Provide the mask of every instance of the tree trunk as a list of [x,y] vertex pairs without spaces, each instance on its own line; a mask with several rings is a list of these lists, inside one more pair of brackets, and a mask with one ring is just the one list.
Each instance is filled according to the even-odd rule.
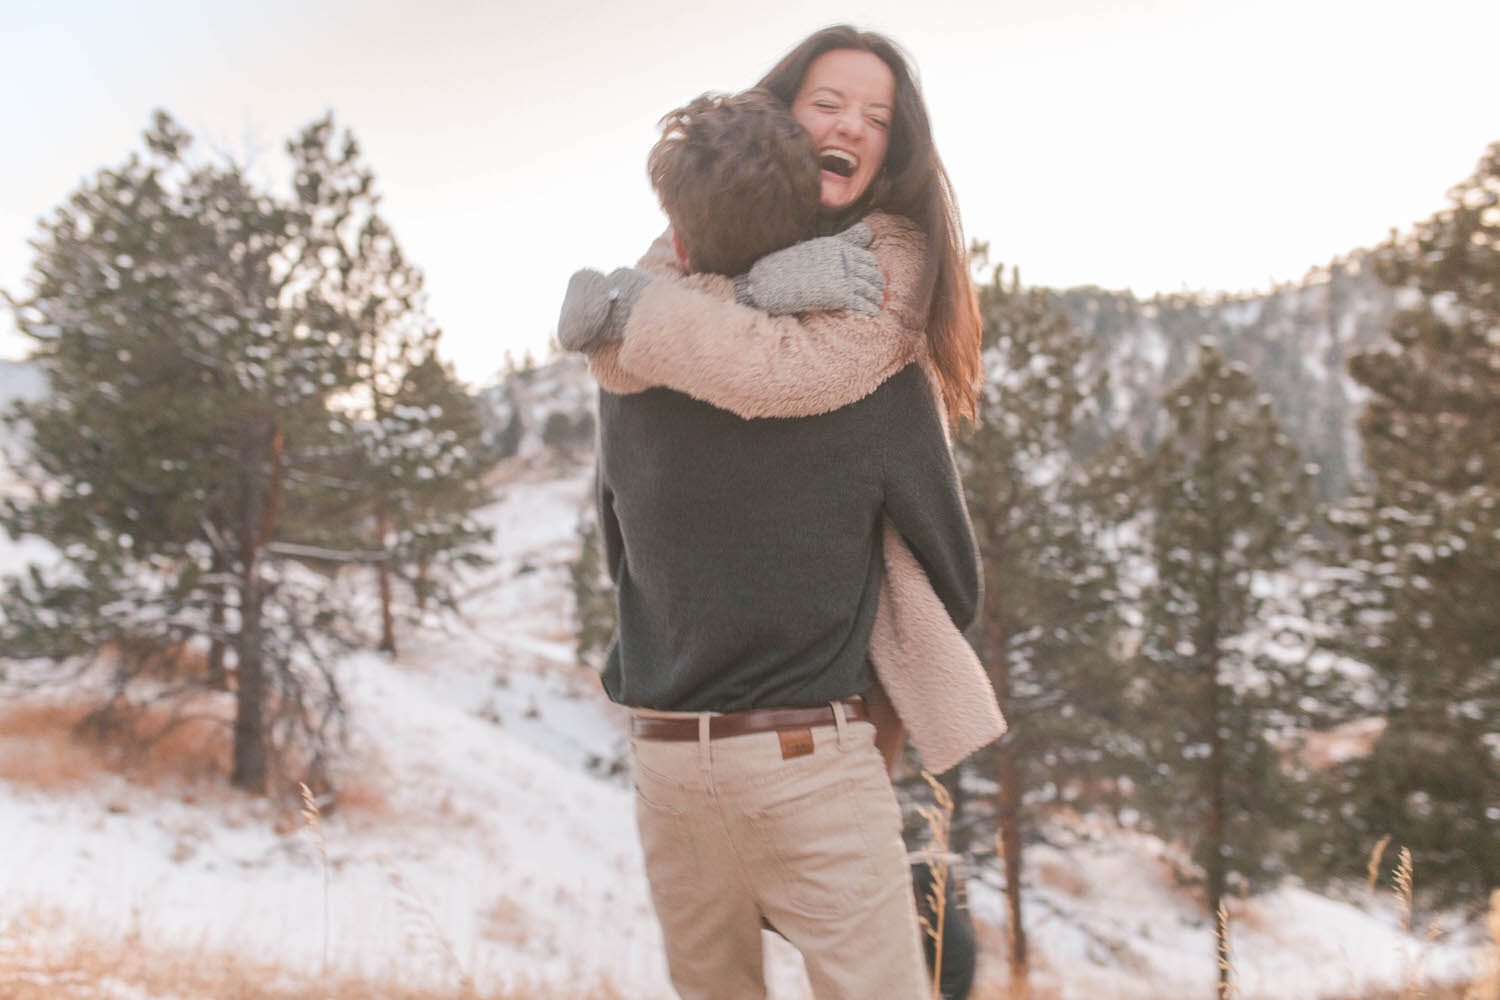
[[955,766],[940,779],[952,801],[949,842],[951,852],[961,856],[967,856],[971,846],[972,837],[965,816],[965,811],[967,794],[961,779],[963,768]]
[[1212,556],[1197,644],[1202,656],[1201,679],[1206,686],[1206,712],[1210,751],[1207,780],[1209,793],[1207,890],[1210,919],[1214,922],[1217,975],[1217,998],[1227,1000],[1232,996],[1231,973],[1226,921],[1221,924],[1219,912],[1224,899],[1226,883],[1225,839],[1226,835],[1225,786],[1227,768],[1223,713],[1225,692],[1221,687],[1218,673],[1221,653],[1219,642],[1224,628],[1222,583],[1224,578],[1224,557],[1228,544],[1218,499],[1220,495],[1216,411],[1211,410],[1205,435],[1204,454],[1214,457],[1209,467],[1209,494],[1212,505],[1209,510],[1209,544]]
[[1209,772],[1210,794],[1210,809],[1208,827],[1209,850],[1208,873],[1208,903],[1210,915],[1215,924],[1216,952],[1218,972],[1218,998],[1225,1000],[1232,996],[1226,922],[1219,921],[1219,912],[1224,899],[1226,883],[1226,868],[1224,856],[1225,826],[1224,784],[1225,780],[1225,753],[1221,722],[1220,688],[1216,677],[1211,677],[1209,692],[1209,722],[1211,726]]
[[[996,774],[998,786],[998,833],[1005,869],[1011,978],[1013,983],[1025,982],[1027,970],[1027,945],[1022,912],[1022,848],[1020,815],[1024,790],[1015,757],[1013,741],[1008,732],[996,746]],[[1011,719],[1011,683],[1005,629],[997,609],[987,609],[985,643],[998,702],[1004,715]]]
[[[222,637],[225,616],[225,591],[223,586],[216,584],[210,610],[211,635],[207,663],[206,683],[211,689],[225,691],[229,690],[228,677],[224,662],[227,646]],[[217,574],[225,570],[225,561],[223,556],[215,550],[212,563],[212,571]]]
[[241,627],[237,644],[237,664],[236,715],[234,725],[234,754],[231,785],[253,793],[264,794],[267,789],[267,761],[265,731],[265,679],[261,640],[261,601],[255,563],[252,559],[243,569],[241,584]]
[[1009,934],[1011,974],[1013,979],[1025,979],[1027,964],[1027,943],[1022,914],[1022,847],[1020,813],[1021,788],[1014,757],[1013,746],[1008,739],[1003,738],[997,748],[1000,808],[999,829],[1004,857]]
[[[268,759],[266,733],[267,685],[262,642],[262,612],[264,596],[258,574],[259,554],[275,529],[281,502],[283,434],[274,423],[252,430],[246,443],[241,514],[240,588],[240,629],[236,640],[237,664],[236,708],[231,785],[259,795],[267,791]],[[260,470],[270,467],[264,481]]]
[[[377,564],[382,629],[379,650],[392,656],[396,655],[396,648],[391,600],[390,566],[389,559],[384,559]],[[387,545],[387,539],[390,528],[390,519],[386,502],[383,497],[377,504],[376,518],[377,550],[389,557],[390,553]]]
[[[1321,474],[1327,484],[1324,495],[1346,495],[1349,482],[1356,474],[1354,457],[1359,451],[1351,441],[1349,414],[1350,402],[1345,378],[1330,381],[1333,403],[1329,417],[1329,425],[1338,428],[1338,445],[1334,467],[1331,471],[1325,468]],[[1328,308],[1329,355],[1327,361],[1329,371],[1347,372],[1347,361],[1340,333],[1344,292],[1341,283],[1344,272],[1341,264],[1331,264],[1329,273]]]
[[228,678],[224,662],[226,650],[226,645],[220,637],[225,620],[224,599],[221,591],[213,600],[210,613],[210,620],[214,634],[210,641],[210,646],[207,659],[207,672],[206,683],[210,688],[221,691],[228,690]]
[[427,607],[429,583],[429,561],[426,555],[419,557],[417,571],[417,585],[416,592],[417,608],[419,613],[425,613]]

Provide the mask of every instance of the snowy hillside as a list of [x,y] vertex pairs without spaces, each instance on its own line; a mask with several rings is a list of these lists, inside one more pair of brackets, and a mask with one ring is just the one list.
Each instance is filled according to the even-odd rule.
[[[28,363],[0,360],[0,416],[9,411],[14,403],[34,400],[41,397],[45,389],[42,373],[36,366]],[[0,497],[15,485],[14,474],[7,459],[7,453],[18,445],[14,433],[0,422]]]
[[35,365],[25,362],[11,361],[0,359],[0,407],[15,399],[34,399],[39,397],[45,389],[42,373]]
[[[340,765],[347,799],[326,819],[325,834],[332,877],[328,942],[334,967],[439,982],[465,973],[485,985],[517,976],[564,982],[598,974],[641,996],[659,995],[662,978],[657,940],[641,884],[627,787],[589,775],[586,761],[619,754],[620,726],[591,676],[571,663],[565,610],[558,600],[577,509],[588,490],[585,476],[512,487],[486,514],[501,540],[496,566],[472,582],[465,615],[409,636],[397,660],[369,654],[352,657],[340,671],[353,725],[349,757]],[[188,942],[204,952],[233,951],[304,973],[319,967],[323,926],[317,858],[310,841],[274,805],[187,782],[140,788],[119,776],[44,789],[8,782],[0,793],[0,826],[7,834],[0,870],[0,936],[37,950],[54,945],[25,915],[55,913],[62,929],[105,936],[130,934],[150,950]],[[0,737],[0,755],[25,754],[25,742]],[[607,948],[596,935],[579,936],[577,927],[611,927]],[[411,934],[437,939],[412,947]]]
[[[348,757],[338,765],[344,797],[324,822],[331,879],[327,944],[333,968],[388,981],[451,986],[468,976],[483,990],[524,983],[567,986],[606,981],[632,998],[668,997],[658,933],[649,908],[634,829],[633,795],[616,765],[624,753],[623,717],[600,694],[596,674],[575,664],[565,580],[578,515],[590,493],[590,470],[573,462],[564,473],[508,482],[484,517],[496,530],[495,564],[468,581],[462,616],[434,621],[405,636],[400,657],[358,654],[340,669],[353,727]],[[224,789],[222,773],[205,781],[171,775],[144,783],[106,769],[79,774],[64,761],[37,768],[38,755],[70,756],[65,740],[27,723],[50,710],[62,717],[78,695],[69,693],[11,694],[0,714],[0,799],[0,985],[9,960],[41,968],[75,946],[128,941],[166,956],[185,946],[201,956],[229,955],[312,977],[322,963],[323,921],[318,852],[286,805],[245,798]],[[778,965],[786,997],[797,996],[797,962],[784,952]],[[11,553],[0,573],[20,568]]]
[[[39,399],[45,391],[44,379],[39,369],[33,364],[0,360],[0,415],[8,412],[14,403]],[[12,540],[4,530],[0,528],[0,575],[28,563],[45,561],[53,550],[47,544],[36,539]],[[8,456],[22,446],[16,435],[6,424],[0,423],[0,499],[14,494],[21,485],[19,474],[13,469]]]
[[[65,716],[74,694],[9,692],[0,716],[0,996],[8,969],[44,982],[83,950],[204,962],[233,953],[297,982],[317,979],[325,945],[334,973],[452,988],[468,977],[482,990],[524,984],[538,997],[582,995],[591,983],[608,983],[631,1000],[670,996],[641,868],[630,789],[618,766],[625,752],[623,719],[573,653],[567,567],[576,550],[576,524],[590,496],[591,468],[576,447],[593,389],[579,366],[565,362],[494,391],[510,408],[497,423],[515,429],[515,456],[500,470],[500,499],[483,514],[495,529],[494,564],[466,581],[459,617],[434,617],[405,631],[397,658],[361,652],[340,665],[353,727],[348,755],[338,765],[344,796],[322,823],[329,878],[326,923],[319,851],[290,805],[232,794],[220,774],[154,773],[78,765],[69,740],[36,721]],[[1207,996],[1214,978],[1210,927],[1178,877],[1189,865],[1170,844],[1094,820],[1073,819],[1047,830],[1047,844],[1029,848],[1025,899],[1037,983],[1072,999]],[[1285,999],[1354,994],[1372,984],[1396,984],[1415,961],[1430,975],[1461,974],[1475,943],[1469,932],[1441,933],[1430,943],[1400,932],[1391,900],[1361,895],[1342,903],[1289,887],[1232,906],[1232,938],[1243,998]],[[997,872],[972,872],[969,905],[982,924],[985,978],[1003,978],[1004,906]],[[777,998],[805,997],[805,978],[788,947],[770,941]],[[157,994],[121,981],[111,992],[56,994],[140,1000]],[[0,574],[18,569],[16,552],[0,548]],[[367,589],[368,582],[351,576],[342,586]],[[215,995],[181,991],[182,1000]]]
[[596,387],[581,357],[570,356],[538,368],[519,372],[480,393],[488,415],[491,441],[503,457],[536,455],[547,451],[575,461],[583,460],[592,453]]

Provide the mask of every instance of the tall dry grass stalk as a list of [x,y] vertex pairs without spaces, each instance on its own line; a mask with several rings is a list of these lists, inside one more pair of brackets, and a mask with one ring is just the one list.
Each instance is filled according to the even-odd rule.
[[[1399,1000],[1424,1000],[1427,996],[1427,989],[1422,978],[1422,968],[1426,955],[1426,947],[1436,941],[1441,932],[1441,919],[1433,919],[1422,936],[1422,944],[1414,958],[1403,945],[1403,982],[1398,996]],[[1406,934],[1411,932],[1414,907],[1414,859],[1409,849],[1402,847],[1399,852],[1397,865],[1393,872],[1394,892],[1401,910],[1401,928]]]
[[935,801],[933,805],[919,807],[917,811],[928,825],[929,841],[925,851],[933,881],[928,899],[932,918],[922,915],[923,930],[934,940],[934,956],[932,972],[932,1000],[941,1000],[941,979],[944,921],[946,905],[949,862],[949,834],[954,802],[946,789],[931,773],[924,770],[922,776],[932,789]]
[[1401,910],[1401,930],[1410,933],[1413,907],[1414,873],[1413,859],[1410,850],[1402,846],[1399,852],[1397,865],[1393,873],[1394,885],[1394,893]]
[[409,933],[438,952],[458,977],[462,996],[471,997],[477,994],[475,983],[441,929],[433,913],[396,868],[391,858],[383,856],[378,859],[392,888],[398,906],[410,921]]
[[1218,955],[1218,967],[1223,974],[1218,991],[1218,1000],[1231,1000],[1238,995],[1237,981],[1237,973],[1234,966],[1229,936],[1229,912],[1226,900],[1221,899],[1216,916],[1215,932]]
[[330,898],[330,871],[324,834],[321,822],[321,813],[315,798],[307,784],[299,782],[299,786],[302,803],[301,816],[318,854],[322,871],[323,890],[322,949],[321,982],[327,995],[331,996],[329,980]]
[[1375,890],[1381,865],[1385,851],[1391,840],[1391,835],[1386,833],[1377,843],[1370,854],[1367,865],[1368,877],[1368,889],[1372,894]]

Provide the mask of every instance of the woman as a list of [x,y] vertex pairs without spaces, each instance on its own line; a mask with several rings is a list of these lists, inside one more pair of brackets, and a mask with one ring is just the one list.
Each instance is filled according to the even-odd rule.
[[[612,316],[618,340],[601,330],[561,331],[565,347],[589,345],[591,368],[602,386],[618,393],[665,385],[746,417],[797,417],[834,410],[862,398],[910,362],[923,363],[941,410],[954,417],[973,416],[980,372],[980,324],[950,185],[932,142],[925,106],[900,51],[881,35],[838,25],[813,34],[785,57],[756,85],[782,100],[811,135],[822,159],[819,231],[838,234],[857,223],[874,238],[867,252],[843,236],[828,235],[769,255],[736,282],[714,275],[685,275],[669,232],[657,240],[635,268],[614,272],[609,283],[628,291],[607,305],[572,302],[575,311]],[[909,551],[888,525],[884,546],[889,574],[870,655],[927,768],[940,773],[1004,732],[993,694],[973,652],[952,627]],[[884,307],[866,316],[860,291],[841,281],[845,269],[821,267],[829,252],[869,257],[886,276]],[[893,765],[905,735],[877,685],[871,699],[883,755]],[[743,306],[747,284],[755,291],[752,303],[782,315]]]

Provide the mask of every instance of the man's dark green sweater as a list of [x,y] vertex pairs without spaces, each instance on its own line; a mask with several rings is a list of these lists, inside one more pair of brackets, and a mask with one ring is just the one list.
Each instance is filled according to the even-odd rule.
[[869,680],[866,657],[882,574],[881,517],[889,515],[959,628],[970,625],[980,597],[977,553],[959,482],[924,374],[913,364],[866,398],[837,411],[808,418],[747,420],[666,388],[625,396],[600,392],[599,500],[607,562],[618,589],[620,625],[602,680],[616,703],[659,710],[731,712],[753,708],[814,706],[866,692]]

